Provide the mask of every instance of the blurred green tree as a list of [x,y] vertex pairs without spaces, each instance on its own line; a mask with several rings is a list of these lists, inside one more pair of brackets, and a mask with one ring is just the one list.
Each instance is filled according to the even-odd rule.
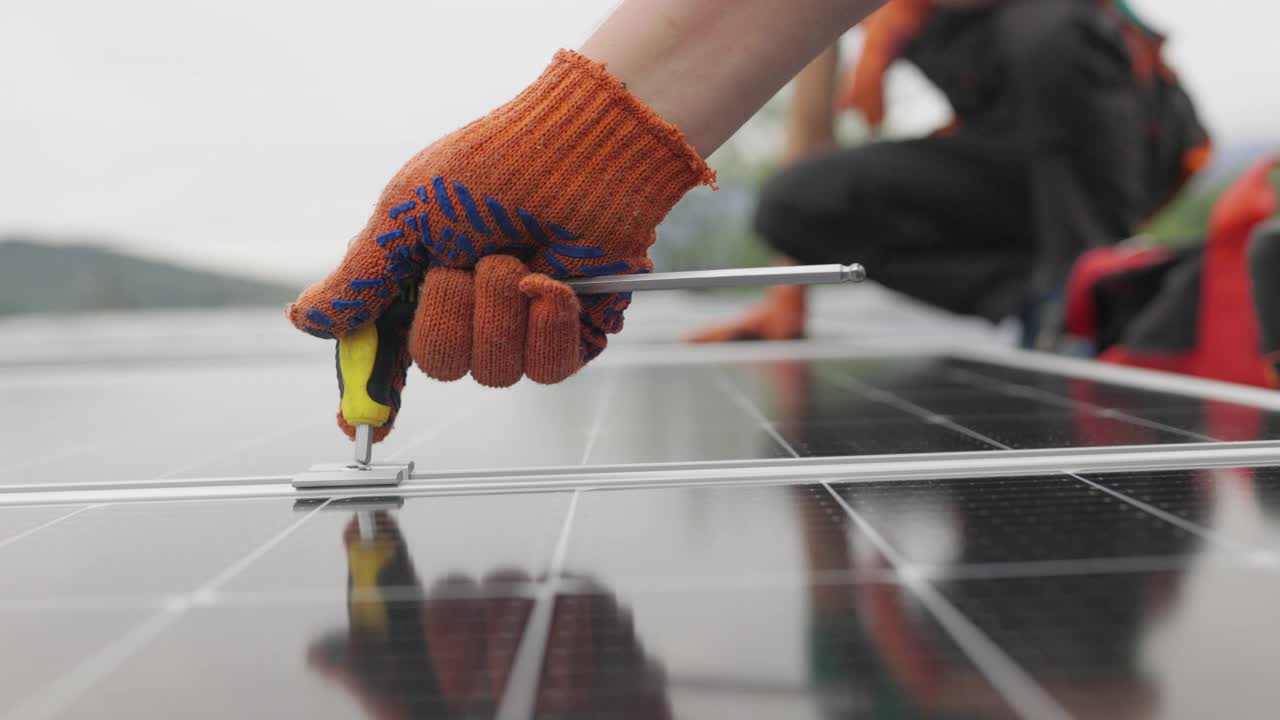
[[1228,185],[1228,181],[1217,180],[1209,182],[1197,183],[1186,189],[1163,210],[1152,218],[1143,229],[1143,235],[1155,244],[1179,246],[1193,245],[1203,241],[1212,208]]

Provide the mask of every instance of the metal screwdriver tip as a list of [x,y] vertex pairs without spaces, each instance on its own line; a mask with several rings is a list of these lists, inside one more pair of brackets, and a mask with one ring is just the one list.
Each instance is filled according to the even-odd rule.
[[372,426],[365,424],[355,425],[354,454],[355,465],[362,468],[367,468],[371,461],[371,457],[373,440],[373,430]]
[[360,510],[356,512],[357,525],[360,539],[367,542],[372,541],[376,538],[376,520],[372,511],[364,510]]

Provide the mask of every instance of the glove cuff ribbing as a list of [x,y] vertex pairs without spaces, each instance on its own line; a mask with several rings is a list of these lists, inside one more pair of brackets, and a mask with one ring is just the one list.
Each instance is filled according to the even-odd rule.
[[456,145],[442,173],[466,184],[473,184],[500,198],[518,198],[521,206],[574,232],[580,238],[616,257],[642,255],[653,239],[652,231],[682,196],[694,186],[713,183],[715,175],[675,126],[664,120],[631,93],[604,65],[573,51],[560,50],[540,77],[519,95],[484,118],[459,130],[448,140]]

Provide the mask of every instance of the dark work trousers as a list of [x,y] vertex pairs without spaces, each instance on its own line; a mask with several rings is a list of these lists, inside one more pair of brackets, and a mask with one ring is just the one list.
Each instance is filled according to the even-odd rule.
[[775,249],[801,263],[860,262],[867,266],[871,278],[888,287],[950,311],[997,320],[1019,310],[1028,300],[1046,297],[1062,285],[1073,261],[1087,248],[1115,243],[1131,235],[1144,210],[1140,106],[1127,54],[1117,29],[1091,3],[1077,0],[1007,0],[994,8],[978,11],[938,11],[906,54],[948,97],[959,118],[959,129],[949,134],[904,141],[873,143],[809,159],[778,173],[762,190],[754,225]]

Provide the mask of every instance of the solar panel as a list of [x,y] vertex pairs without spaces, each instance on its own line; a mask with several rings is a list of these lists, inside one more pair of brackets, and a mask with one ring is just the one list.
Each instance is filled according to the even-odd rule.
[[[436,471],[672,463],[976,451],[1095,447],[1277,439],[1280,414],[1228,401],[1192,397],[942,356],[872,356],[852,359],[826,358],[765,362],[712,362],[603,368],[556,388],[521,386],[504,394],[465,384],[433,384],[429,400],[408,406],[396,432],[379,448],[378,459],[408,459]],[[248,417],[223,403],[202,411],[207,404],[181,395],[196,392],[206,399],[235,391],[237,374],[160,383],[157,390],[145,375],[115,386],[106,395],[149,392],[189,411],[175,421],[158,423],[132,442],[125,441],[129,427],[68,434],[87,439],[0,468],[0,486],[126,481],[148,478],[284,476],[327,458],[340,459],[330,421],[333,389],[315,387],[329,378],[318,371],[296,380],[297,371],[259,372],[256,381],[271,386],[272,401]],[[42,403],[50,414],[79,418],[74,394]],[[476,447],[492,442],[501,452],[477,452]]]
[[[936,716],[940,717],[1201,716],[1217,707],[1266,716],[1280,698],[1269,676],[1280,652],[1258,638],[1280,597],[1280,404],[1269,393],[1068,360],[910,340],[882,343],[809,342],[748,348],[621,348],[561,387],[487,391],[468,383],[413,388],[401,424],[374,458],[416,461],[415,477],[397,489],[299,491],[288,478],[311,463],[346,458],[331,424],[333,393],[326,370],[314,361],[261,361],[245,367],[65,369],[0,381],[5,403],[43,397],[29,423],[4,427],[33,445],[57,425],[65,439],[0,465],[0,668],[0,718],[234,716],[579,718]],[[136,425],[113,418],[112,408],[140,393],[158,408],[139,450]],[[241,392],[246,381],[271,394],[248,415],[213,399]]]

